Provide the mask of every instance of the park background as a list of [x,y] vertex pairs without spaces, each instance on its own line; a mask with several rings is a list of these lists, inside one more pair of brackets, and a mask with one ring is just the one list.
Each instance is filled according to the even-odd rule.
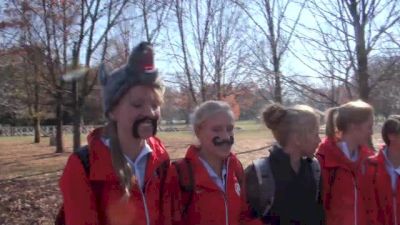
[[196,105],[207,100],[216,99],[226,101],[232,106],[237,120],[235,132],[236,140],[234,150],[244,165],[268,153],[266,149],[273,141],[270,133],[260,121],[260,112],[265,105],[275,101],[284,105],[309,104],[322,114],[326,109],[356,99],[361,99],[375,106],[374,145],[378,146],[382,142],[379,135],[381,123],[389,114],[400,114],[400,0],[131,0],[0,0],[0,224],[51,224],[62,200],[58,188],[58,179],[68,157],[73,150],[86,143],[86,134],[95,127],[102,126],[106,121],[102,111],[101,89],[97,75],[99,63],[104,63],[110,71],[124,64],[132,48],[141,41],[148,41],[154,44],[156,65],[166,86],[159,136],[164,142],[172,159],[182,157],[188,144],[195,143],[189,124],[190,114]]

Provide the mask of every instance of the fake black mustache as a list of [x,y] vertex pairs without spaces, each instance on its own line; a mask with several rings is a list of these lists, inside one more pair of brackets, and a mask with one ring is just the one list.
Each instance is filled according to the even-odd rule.
[[146,117],[139,119],[134,122],[132,126],[132,133],[133,137],[138,138],[140,138],[139,132],[139,128],[140,124],[148,120],[150,120],[153,127],[153,136],[155,136],[157,132],[157,125],[158,119],[156,118],[155,118]]
[[232,136],[231,135],[229,139],[221,139],[221,138],[217,136],[212,139],[212,141],[215,146],[219,146],[226,145],[230,146],[234,144],[234,137]]

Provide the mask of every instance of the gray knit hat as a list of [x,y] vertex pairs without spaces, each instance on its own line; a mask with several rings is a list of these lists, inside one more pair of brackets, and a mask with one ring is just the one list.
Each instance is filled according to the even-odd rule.
[[115,70],[109,75],[103,64],[100,66],[99,73],[99,77],[101,84],[103,87],[103,101],[106,116],[113,108],[124,94],[132,87],[138,85],[151,85],[157,88],[162,88],[162,84],[158,76],[158,72],[154,65],[154,55],[152,45],[147,42],[143,42],[136,46],[133,50],[129,57],[127,64]]

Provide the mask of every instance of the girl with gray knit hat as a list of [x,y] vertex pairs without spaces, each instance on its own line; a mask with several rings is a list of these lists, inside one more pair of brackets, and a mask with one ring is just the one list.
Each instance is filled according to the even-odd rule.
[[160,115],[160,109],[163,99],[164,89],[154,65],[153,49],[151,44],[144,42],[135,47],[129,58],[127,64],[109,74],[102,65],[99,70],[99,75],[103,90],[105,114],[108,120],[106,127],[95,129],[88,137],[88,146],[70,156],[60,181],[60,187],[63,197],[64,203],[58,217],[59,223],[79,225],[80,224],[147,224],[162,224],[161,211],[161,205],[165,173],[169,164],[169,158],[162,143],[155,136]]

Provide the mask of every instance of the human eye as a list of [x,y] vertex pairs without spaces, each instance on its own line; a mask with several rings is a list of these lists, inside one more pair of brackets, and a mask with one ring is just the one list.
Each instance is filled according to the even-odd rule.
[[138,101],[133,101],[135,102],[130,102],[130,105],[135,108],[140,108],[144,105],[142,103]]
[[214,132],[221,132],[223,130],[221,126],[215,126],[217,127],[213,127],[212,130]]

